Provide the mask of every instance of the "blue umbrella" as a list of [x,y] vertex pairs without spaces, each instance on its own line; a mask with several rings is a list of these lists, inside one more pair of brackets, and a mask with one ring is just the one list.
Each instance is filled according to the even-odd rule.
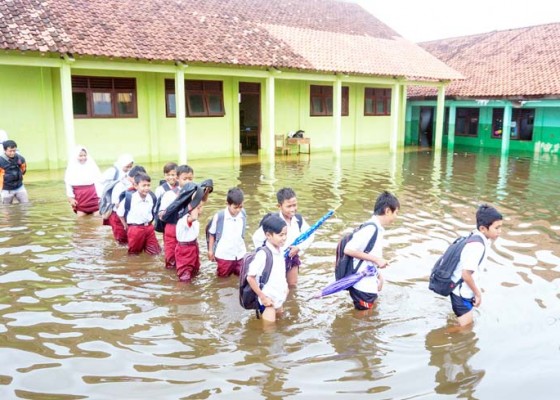
[[374,276],[378,273],[376,266],[369,264],[365,270],[352,274],[332,283],[328,285],[320,291],[314,294],[311,298],[314,299],[318,299],[323,297],[349,288],[354,285],[363,278],[367,276]]
[[[292,243],[289,247],[296,246],[304,241],[312,234],[330,217],[334,214],[334,210],[330,210],[316,222],[311,226],[304,232],[299,235]],[[284,253],[285,258],[288,258],[289,248]]]

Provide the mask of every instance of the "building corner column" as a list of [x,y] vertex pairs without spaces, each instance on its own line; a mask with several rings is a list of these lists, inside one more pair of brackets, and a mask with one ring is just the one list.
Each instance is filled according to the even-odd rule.
[[73,110],[72,87],[71,64],[75,61],[71,56],[66,55],[60,67],[61,99],[62,105],[63,126],[66,144],[66,148],[67,160],[71,160],[72,156],[73,150],[76,145],[74,123]]
[[335,157],[340,157],[341,151],[341,137],[342,133],[341,131],[342,99],[342,83],[341,79],[338,75],[336,79],[333,86],[333,135],[334,133],[332,150]]
[[180,164],[187,164],[187,158],[186,121],[186,107],[185,84],[185,70],[188,66],[180,62],[176,62],[177,68],[175,74],[175,88],[176,126],[176,131],[178,139],[179,149],[178,160]]

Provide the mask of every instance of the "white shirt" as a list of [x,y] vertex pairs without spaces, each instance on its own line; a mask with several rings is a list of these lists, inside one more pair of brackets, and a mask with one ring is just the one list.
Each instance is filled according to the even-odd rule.
[[[371,222],[375,225],[369,225],[357,231],[353,236],[351,240],[347,243],[346,248],[357,251],[364,251],[368,243],[373,236],[376,229],[378,230],[377,237],[373,247],[369,253],[377,257],[382,258],[383,240],[383,236],[385,230],[379,222],[378,218],[374,215],[366,222]],[[360,291],[368,293],[378,293],[378,278],[376,273],[374,276],[366,276],[356,283],[353,287]],[[368,265],[375,265],[370,261],[363,261],[360,266],[357,272],[361,272],[365,270]],[[353,262],[354,268],[360,263],[360,259],[354,258]]]
[[[294,241],[301,233],[306,231],[310,227],[302,216],[302,226],[300,231],[297,219],[294,215],[291,219],[290,223],[284,218],[281,212],[278,212],[278,215],[286,222],[287,226],[287,239],[282,249],[283,253],[287,248],[291,246]],[[261,225],[254,233],[252,237],[255,248],[261,247],[266,239],[265,234]],[[301,255],[305,249],[307,249],[312,243],[314,239],[314,234],[312,234],[304,241],[297,246],[300,250],[299,255]]]
[[[223,230],[222,228],[221,240],[218,242],[214,256],[223,260],[237,260],[242,258],[246,252],[246,248],[243,236],[244,218],[243,211],[240,211],[234,218],[230,213],[227,206],[224,211]],[[216,213],[213,218],[209,229],[209,233],[215,235],[217,228],[218,213]]]
[[[166,183],[163,184],[158,186],[155,191],[156,198],[158,199],[166,193],[172,191],[170,192],[174,191],[175,188],[177,192],[181,189],[176,185],[175,187],[171,187]],[[170,187],[170,188],[170,189],[166,191],[164,185],[166,185]]]
[[[178,192],[177,193],[172,190],[163,193],[160,203],[160,211],[166,210],[173,201],[177,198]],[[157,198],[157,193],[156,196]]]
[[[143,224],[151,222],[153,219],[152,211],[154,206],[154,203],[151,195],[147,194],[143,199],[138,192],[133,192],[131,198],[130,207],[126,219],[127,224]],[[125,199],[118,205],[117,214],[120,217],[124,217],[125,209]]]
[[177,241],[182,242],[192,242],[198,238],[200,228],[200,224],[198,220],[192,222],[191,227],[188,226],[187,221],[188,214],[186,214],[178,220],[176,228],[176,235]]
[[[479,236],[483,239],[483,244],[478,241],[474,242],[470,242],[466,244],[462,251],[459,263],[452,276],[452,281],[457,282],[462,276],[462,270],[472,271],[472,277],[478,288],[479,286],[479,272],[487,257],[487,250],[489,246],[489,240],[477,229],[472,231],[473,235]],[[454,289],[453,293],[468,299],[473,298],[474,294],[470,287],[465,282]],[[479,264],[484,252],[484,258],[479,266]]]
[[[280,308],[286,299],[288,292],[288,286],[286,278],[285,262],[282,250],[277,250],[274,246],[267,242],[266,245],[271,251],[273,258],[273,262],[271,272],[268,280],[261,290],[268,297],[272,300],[274,308]],[[264,270],[266,259],[266,253],[262,250],[257,252],[248,269],[248,276],[256,277],[255,278],[258,284],[258,282]]]

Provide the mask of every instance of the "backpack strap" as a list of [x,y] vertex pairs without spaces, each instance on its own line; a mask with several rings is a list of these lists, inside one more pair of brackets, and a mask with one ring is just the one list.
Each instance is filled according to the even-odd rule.
[[[484,248],[483,253],[478,263],[478,267],[481,264],[484,258],[486,250],[486,247],[482,238],[478,235],[473,235],[473,233],[472,233],[466,238],[465,242],[465,246],[469,243],[478,242],[482,244],[483,244]],[[459,294],[464,281],[462,277],[457,281],[456,285],[459,286]]]
[[241,212],[241,216],[243,224],[242,233],[242,237],[243,239],[245,234],[246,228],[246,213],[245,209],[242,209]]
[[[369,253],[372,250],[377,239],[378,233],[378,229],[376,225],[372,222],[366,222],[359,226],[354,233],[358,232],[360,230],[365,227],[370,225],[374,225],[375,227],[375,231],[374,233],[368,242],[364,250],[365,253]],[[364,260],[360,259],[357,266],[353,269],[353,273],[356,273],[360,267]]]
[[116,181],[118,179],[119,171],[117,167],[115,166],[112,167],[115,168],[115,175],[114,173],[113,181]]
[[153,221],[158,210],[159,205],[158,204],[158,200],[155,194],[151,191],[150,190],[149,194],[152,199],[152,204],[153,202],[152,209],[152,220],[149,222],[152,222]]
[[221,210],[216,213],[217,220],[216,223],[216,230],[214,235],[215,237],[214,246],[214,250],[216,249],[218,241],[220,240],[223,232],[225,214],[224,210]]
[[269,280],[273,264],[273,256],[271,250],[265,245],[264,245],[258,249],[257,248],[257,252],[262,249],[265,252],[266,256],[265,266],[259,280],[259,285],[261,289],[268,281]]
[[297,213],[296,212],[295,217],[297,221],[300,232],[301,232],[302,227],[303,223],[303,218],[301,214]]
[[[135,191],[137,190],[128,190],[123,193],[125,193],[124,200],[125,201],[124,206],[124,217],[125,221],[130,210],[131,204],[132,195],[137,192]],[[149,222],[152,222],[154,218],[156,211],[158,201],[154,193],[150,191],[149,194],[151,198],[153,203],[152,208],[152,220]]]

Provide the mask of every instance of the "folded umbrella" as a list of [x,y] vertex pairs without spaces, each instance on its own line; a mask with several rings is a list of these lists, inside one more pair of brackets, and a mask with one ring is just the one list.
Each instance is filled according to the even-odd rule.
[[320,291],[314,294],[311,298],[314,299],[318,299],[338,292],[350,288],[362,279],[367,276],[375,276],[377,273],[377,269],[375,265],[370,264],[362,271],[352,274],[334,282],[328,285]]
[[[289,247],[296,246],[306,240],[312,234],[330,217],[334,214],[334,210],[330,210],[322,217],[305,231],[298,236],[291,244]],[[289,248],[285,252],[283,257],[288,258]]]

